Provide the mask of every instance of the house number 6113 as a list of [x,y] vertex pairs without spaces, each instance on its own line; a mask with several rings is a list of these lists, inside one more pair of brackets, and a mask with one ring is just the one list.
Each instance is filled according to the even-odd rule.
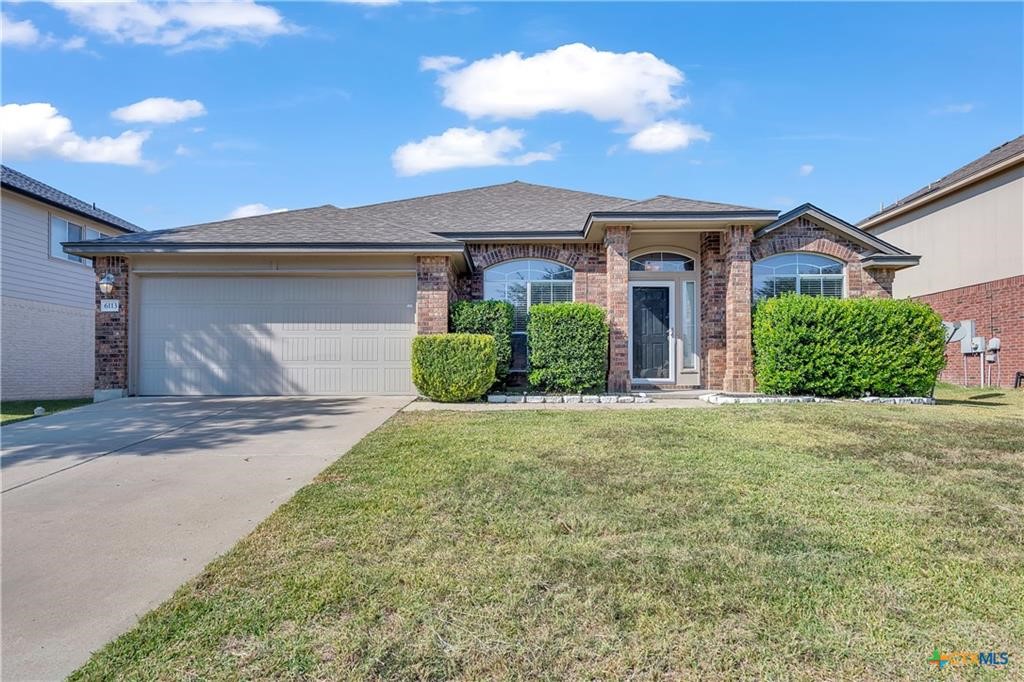
[[120,312],[120,301],[117,299],[102,299],[100,303],[100,312]]

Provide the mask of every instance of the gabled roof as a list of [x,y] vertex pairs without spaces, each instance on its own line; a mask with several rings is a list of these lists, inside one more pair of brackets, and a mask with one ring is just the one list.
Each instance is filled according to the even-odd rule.
[[95,206],[72,196],[33,178],[2,164],[0,168],[0,183],[3,187],[63,210],[73,213],[125,232],[134,233],[145,232],[142,228]]
[[449,246],[456,250],[462,250],[459,243],[432,233],[391,223],[373,216],[356,214],[332,205],[316,207],[213,222],[123,236],[88,244],[103,248],[123,248],[132,246],[223,247],[246,248],[273,247],[317,248],[336,247],[428,247]]
[[422,248],[440,250],[461,250],[463,239],[536,238],[584,239],[593,217],[602,216],[629,217],[639,220],[661,219],[666,216],[687,220],[697,217],[707,220],[753,216],[764,222],[774,219],[778,212],[664,196],[638,202],[623,198],[514,181],[507,183],[343,209],[331,205],[200,224],[115,238],[96,242],[67,244],[77,254],[124,251],[270,248],[311,249]]
[[810,203],[805,203],[779,216],[776,221],[759,229],[754,232],[754,239],[758,239],[784,226],[801,217],[809,217],[822,226],[842,234],[849,239],[870,249],[875,249],[877,253],[866,256],[862,261],[865,266],[907,267],[918,264],[921,256],[915,256],[829,213]]
[[357,215],[373,217],[400,224],[415,225],[423,229],[446,235],[464,235],[482,233],[531,232],[579,232],[589,212],[605,210],[631,203],[629,199],[514,181],[502,184],[356,207],[347,210]]
[[910,204],[923,200],[930,201],[932,194],[936,198],[950,188],[975,176],[980,176],[997,166],[1017,157],[1024,162],[1024,134],[993,149],[986,154],[963,166],[934,182],[902,198],[860,221],[859,225],[877,222],[888,214],[893,213]]
[[697,200],[666,195],[659,195],[652,198],[629,203],[615,208],[615,211],[623,211],[651,213],[664,213],[687,212],[705,213],[720,212],[759,212],[765,210],[744,206]]

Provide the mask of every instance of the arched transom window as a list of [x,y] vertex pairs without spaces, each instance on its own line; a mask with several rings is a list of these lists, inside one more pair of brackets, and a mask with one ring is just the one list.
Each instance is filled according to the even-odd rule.
[[556,262],[537,259],[521,259],[504,262],[486,269],[484,273],[484,299],[508,301],[515,307],[514,332],[525,334],[529,307],[539,303],[565,302],[573,300],[573,287],[574,271],[570,267]]
[[634,272],[676,272],[693,271],[695,267],[694,260],[684,255],[670,252],[656,252],[634,257],[630,262],[630,270]]
[[809,295],[841,298],[844,294],[844,266],[842,262],[818,254],[804,253],[786,253],[766,258],[754,263],[752,270],[752,280],[753,296],[755,301],[791,292]]

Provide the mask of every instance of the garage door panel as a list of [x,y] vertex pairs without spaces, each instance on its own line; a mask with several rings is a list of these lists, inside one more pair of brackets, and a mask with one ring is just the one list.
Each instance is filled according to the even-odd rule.
[[415,279],[411,277],[343,277],[321,278],[285,277],[152,277],[140,279],[138,390],[142,395],[246,395],[378,393],[413,393],[410,372],[411,340],[415,333]]

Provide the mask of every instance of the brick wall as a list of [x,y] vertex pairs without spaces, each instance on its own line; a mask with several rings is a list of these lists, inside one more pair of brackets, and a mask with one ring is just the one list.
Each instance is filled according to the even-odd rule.
[[[101,256],[94,259],[94,271],[97,283],[105,274],[110,273],[114,278],[114,290],[109,294],[102,294],[97,286],[94,286],[96,299],[95,304],[95,382],[94,387],[96,391],[128,391],[128,330],[130,291],[130,263],[127,258],[119,256]],[[100,312],[100,299],[115,299],[121,302],[119,312]]]
[[[929,305],[939,313],[945,321],[953,322],[970,319],[975,320],[975,334],[987,338],[998,337],[1001,341],[1000,362],[1002,370],[1000,378],[993,367],[993,383],[1005,387],[1012,387],[1015,373],[1024,370],[1024,275],[1017,276],[935,293],[915,298]],[[959,342],[948,345],[946,351],[947,365],[941,376],[942,380],[958,384],[964,384],[963,358]],[[968,385],[980,385],[980,372],[978,355],[968,356],[966,379]]]
[[817,253],[833,257],[846,263],[847,295],[851,297],[891,297],[894,274],[892,270],[874,268],[866,269],[861,266],[861,256],[875,252],[827,228],[808,218],[802,216],[760,238],[754,240],[751,249],[754,262],[779,253],[801,251]]
[[9,297],[3,297],[2,302],[1,346],[0,361],[0,389],[5,400],[76,398],[92,396],[94,380],[95,314],[91,308],[72,307],[45,302]]
[[722,390],[726,366],[725,348],[726,344],[725,323],[726,303],[726,278],[725,259],[722,250],[722,232],[701,232],[700,259],[701,268],[700,277],[700,314],[701,384],[706,388],[714,390]]
[[483,299],[483,271],[488,267],[508,260],[532,258],[551,260],[567,265],[575,270],[574,287],[574,297],[576,301],[587,302],[606,307],[606,256],[604,246],[600,244],[580,243],[534,244],[481,243],[469,244],[468,248],[476,268],[473,274],[459,279],[457,288],[460,299]]
[[422,334],[444,333],[448,331],[449,303],[455,300],[457,293],[453,265],[449,256],[417,256],[417,288],[416,311],[417,333]]
[[610,329],[609,342],[609,359],[608,390],[614,392],[628,391],[630,385],[630,376],[628,350],[629,321],[628,317],[629,303],[629,278],[628,280],[630,228],[625,226],[607,226],[604,242],[606,251],[606,283],[608,320]]
[[751,310],[752,296],[751,244],[754,230],[749,226],[730,226],[723,235],[723,247],[725,259],[725,371],[723,389],[731,392],[750,392],[754,390]]

